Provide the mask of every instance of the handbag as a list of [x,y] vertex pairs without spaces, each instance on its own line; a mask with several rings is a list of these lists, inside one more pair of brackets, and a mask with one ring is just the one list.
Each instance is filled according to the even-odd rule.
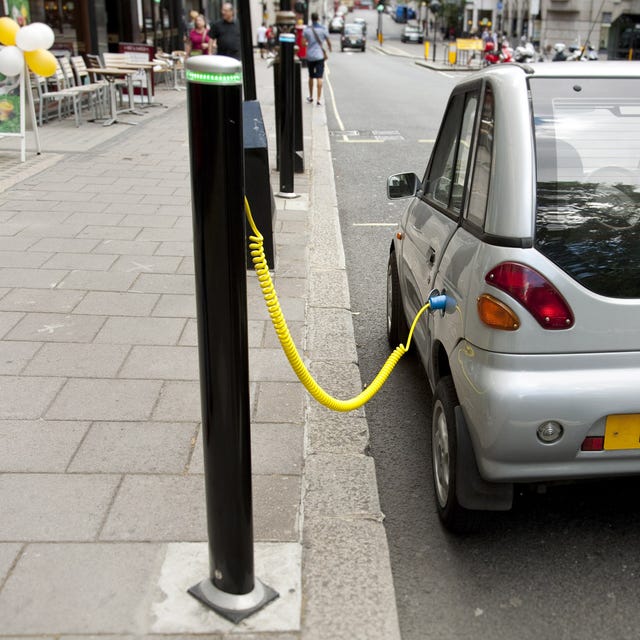
[[328,60],[328,54],[321,42],[316,32],[314,27],[312,26],[311,28],[314,36],[317,42],[321,47],[323,54],[324,60]]

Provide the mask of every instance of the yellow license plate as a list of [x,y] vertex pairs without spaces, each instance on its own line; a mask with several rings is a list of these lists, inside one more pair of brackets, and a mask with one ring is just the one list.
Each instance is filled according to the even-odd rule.
[[640,449],[640,414],[626,414],[624,415],[611,415],[607,417],[605,429],[604,450]]

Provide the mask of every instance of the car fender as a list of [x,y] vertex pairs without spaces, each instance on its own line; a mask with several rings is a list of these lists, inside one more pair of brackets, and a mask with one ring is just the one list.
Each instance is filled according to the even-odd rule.
[[455,409],[457,449],[456,464],[456,496],[461,506],[471,510],[506,511],[511,509],[513,501],[513,483],[489,483],[482,478],[479,472],[472,443],[462,409],[458,404]]

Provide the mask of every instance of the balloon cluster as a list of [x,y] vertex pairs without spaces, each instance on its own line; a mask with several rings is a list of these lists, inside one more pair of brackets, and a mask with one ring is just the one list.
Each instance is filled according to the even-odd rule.
[[57,66],[56,58],[48,49],[53,45],[55,37],[53,30],[47,25],[39,22],[20,27],[18,23],[9,17],[0,17],[0,42],[4,47],[0,49],[0,73],[6,76],[15,76],[21,73],[25,60],[32,71],[41,76],[50,76],[55,73]]

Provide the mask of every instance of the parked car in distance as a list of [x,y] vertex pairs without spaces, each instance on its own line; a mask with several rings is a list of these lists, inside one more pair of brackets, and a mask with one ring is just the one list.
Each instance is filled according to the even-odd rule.
[[363,52],[365,51],[366,43],[365,37],[361,25],[354,23],[346,23],[341,36],[341,51],[343,51],[347,48],[355,49],[359,49]]
[[387,272],[387,333],[391,344],[405,343],[409,327],[421,306],[435,293],[445,294],[449,311],[424,314],[417,322],[412,342],[424,366],[432,390],[431,449],[435,502],[441,522],[453,532],[476,527],[483,511],[511,509],[514,485],[640,474],[640,98],[640,64],[596,62],[491,66],[459,82],[452,92],[423,178],[413,173],[394,174],[387,182],[389,198],[412,197],[391,241]]
[[340,16],[336,14],[331,20],[329,24],[329,33],[341,33],[344,27],[344,19]]
[[365,19],[363,18],[355,18],[354,21],[355,24],[359,24],[362,28],[364,36],[366,37],[367,31],[367,23]]
[[416,24],[409,23],[404,26],[403,31],[401,36],[401,40],[403,43],[410,42],[416,42],[422,44],[424,40],[424,34],[420,26]]

